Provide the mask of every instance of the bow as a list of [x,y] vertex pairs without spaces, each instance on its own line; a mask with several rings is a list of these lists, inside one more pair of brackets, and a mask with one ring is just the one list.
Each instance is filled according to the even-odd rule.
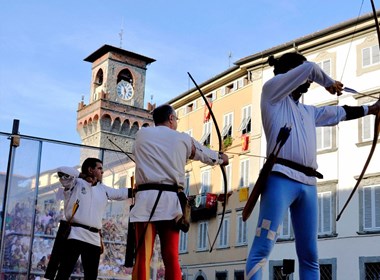
[[[219,152],[222,152],[223,147],[221,134],[214,114],[213,113],[212,109],[206,97],[189,72],[188,73],[188,74],[190,78],[199,92],[203,99],[210,113],[212,119],[214,123],[216,132],[218,137],[219,147]],[[224,185],[224,192],[223,207],[221,219],[215,238],[212,244],[209,252],[212,252],[214,246],[222,226],[225,214],[227,201],[227,175],[225,170],[223,166],[221,164],[220,166],[223,177]]]
[[259,176],[249,197],[244,208],[242,213],[242,217],[244,222],[248,219],[256,204],[260,195],[262,194],[265,188],[267,180],[270,174],[277,159],[279,152],[286,142],[290,134],[291,126],[287,126],[285,123],[285,126],[281,128],[278,134],[275,145],[273,149],[263,166],[260,172]]
[[[128,220],[127,241],[125,255],[125,259],[124,266],[128,268],[133,267],[136,253],[137,252],[136,243],[136,235],[134,226],[132,224],[128,218]],[[130,179],[131,187],[131,194],[132,202],[130,206],[130,211],[131,211],[135,203],[134,198],[135,200],[134,187],[134,175],[132,175]],[[131,161],[135,163],[135,160],[126,152],[119,146],[109,138],[108,139],[114,146],[128,157]]]
[[[352,191],[342,209],[338,215],[336,219],[338,222],[340,218],[356,191],[361,181],[365,174],[367,168],[370,162],[375,150],[380,130],[380,111],[376,116],[374,128],[374,136],[372,141],[372,145],[368,156],[363,168],[357,181]],[[371,0],[371,4],[374,18],[376,26],[377,35],[379,46],[380,48],[380,29],[375,6],[373,0]]]

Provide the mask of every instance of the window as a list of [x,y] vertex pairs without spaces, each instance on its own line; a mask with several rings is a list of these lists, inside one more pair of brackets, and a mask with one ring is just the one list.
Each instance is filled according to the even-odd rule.
[[236,90],[238,85],[237,81],[236,81],[232,82],[232,83],[225,86],[224,94],[228,94]]
[[211,141],[211,125],[212,123],[210,121],[203,124],[203,135],[200,141],[199,142],[206,146],[210,145]]
[[380,262],[377,262],[373,263],[366,263],[365,266],[365,272],[366,278],[364,279],[380,279]]
[[[216,92],[214,91],[210,93],[205,95],[206,99],[210,102],[214,102],[212,101],[216,100]],[[206,104],[205,103],[202,97],[201,100],[201,104],[202,106]]]
[[[227,179],[227,191],[231,191],[232,189],[232,165],[230,162],[229,165],[225,166],[226,175]],[[221,191],[224,187],[224,183],[222,179]]]
[[124,188],[128,187],[126,185],[127,180],[127,176],[125,174],[124,176],[120,176],[118,184],[119,186],[119,188]]
[[318,212],[319,210],[318,217],[318,234],[320,235],[327,234],[331,234],[332,230],[332,194],[331,190],[326,192],[322,192],[318,193]]
[[[373,115],[367,115],[363,117],[358,119],[358,136],[359,146],[362,146],[368,144],[372,141],[374,134],[375,116]],[[365,105],[370,106],[373,102],[373,98],[376,96],[372,94],[371,93],[370,97],[362,98],[357,101],[359,101],[359,105]]]
[[184,192],[187,196],[189,195],[190,187],[190,174],[187,172],[185,175],[185,179]]
[[237,88],[239,89],[245,86],[245,84],[246,86],[248,82],[247,77],[243,77],[237,80]]
[[330,264],[320,264],[320,279],[323,280],[328,280],[332,279],[331,274],[332,276],[332,265]]
[[242,270],[236,270],[234,273],[234,280],[244,280],[244,271]]
[[99,69],[96,75],[94,83],[97,86],[99,86],[103,84],[103,70],[101,69]]
[[196,109],[195,102],[191,103],[186,106],[186,114],[187,114],[195,110]]
[[328,75],[331,76],[332,72],[331,74],[331,60],[329,59],[325,60],[324,60],[316,64]]
[[210,185],[211,179],[211,174],[210,169],[205,170],[201,171],[201,185],[200,192],[199,192],[201,196],[200,206],[204,206],[206,205],[207,193],[210,192],[210,188],[211,184]]
[[335,280],[338,278],[336,277],[337,271],[337,260],[334,258],[330,259],[321,259],[319,260],[320,270],[320,280]]
[[283,279],[282,274],[282,266],[273,266],[273,278],[271,279],[276,280],[281,280]]
[[369,115],[371,116],[366,116],[362,118],[362,132],[361,137],[362,141],[368,141],[372,139],[372,136],[374,132],[374,120],[375,120],[374,116],[373,116]]
[[230,221],[229,217],[226,216],[223,221],[223,222],[219,236],[219,244],[218,242],[219,248],[224,248],[228,247],[229,243],[228,241],[229,239],[229,227]]
[[219,90],[221,90],[221,94],[223,97],[226,93],[226,87],[223,87]]
[[321,238],[327,237],[336,236],[336,221],[335,221],[337,206],[336,196],[337,182],[336,180],[332,180],[319,183],[318,184],[317,192],[318,191],[317,197],[318,201],[317,200],[318,206],[318,236]]
[[236,243],[238,246],[241,245],[246,245],[247,243],[247,226],[246,222],[244,222],[242,217],[242,213],[241,212],[237,214],[237,238]]
[[379,47],[380,46],[377,45],[373,46],[365,48],[362,49],[362,67],[367,67],[372,65],[377,64],[380,62],[380,56]]
[[333,147],[332,131],[332,127],[317,127],[316,134],[317,132],[317,151],[325,150],[328,149],[332,149]]
[[216,271],[215,274],[215,280],[228,280],[228,275],[227,271],[219,272],[221,271]]
[[[283,268],[284,260],[278,260],[274,261],[269,261],[269,272],[270,278],[268,279],[275,280],[279,280],[286,279],[293,280],[293,273],[286,276],[283,273]],[[286,268],[289,270],[292,268]],[[286,277],[288,278],[285,278]]]
[[363,142],[367,141],[371,141],[373,137],[374,133],[374,128],[375,116],[373,115],[369,115],[365,116],[359,120],[361,123],[361,131],[360,140]]
[[186,233],[182,231],[180,231],[179,246],[179,253],[186,253],[188,250],[188,233]]
[[230,136],[230,137],[232,136],[232,132],[233,128],[232,129],[233,117],[233,113],[229,113],[229,114],[224,115],[224,126],[221,134],[222,134],[223,139],[225,139]]
[[251,106],[247,106],[242,109],[242,121],[240,125],[239,130],[240,132],[241,130],[242,134],[250,133],[251,131]]
[[380,230],[380,186],[378,185],[376,186],[371,186],[363,187],[363,230]]
[[208,223],[206,222],[200,222],[198,225],[198,230],[197,249],[200,250],[207,250],[207,239]]
[[357,45],[356,46],[357,63],[356,72],[357,76],[358,76],[378,70],[380,66],[379,47],[375,36],[377,35],[373,34],[363,38],[362,42]]
[[201,185],[200,194],[204,194],[208,192],[209,192],[210,188],[210,178],[211,176],[210,169],[205,170],[201,171]]
[[288,208],[287,212],[284,217],[281,230],[279,234],[279,239],[286,240],[288,240],[292,238],[291,232],[292,232],[291,218],[289,209]]
[[103,89],[102,85],[103,83],[103,70],[101,69],[99,69],[96,75],[94,82],[94,86],[93,101],[97,100],[97,99],[101,98],[101,92]]
[[249,185],[249,159],[245,159],[240,162],[240,178],[239,187],[248,187]]
[[370,279],[368,280],[376,279],[380,279],[380,259],[379,255],[374,257],[359,257],[359,261],[360,279]]

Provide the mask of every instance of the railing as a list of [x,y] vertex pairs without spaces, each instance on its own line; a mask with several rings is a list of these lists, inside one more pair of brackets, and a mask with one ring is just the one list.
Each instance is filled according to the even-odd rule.
[[[15,134],[0,132],[0,191],[1,211],[0,270],[2,279],[35,279],[43,276],[51,251],[59,221],[62,217],[63,201],[62,190],[55,171],[58,166],[70,166],[78,169],[83,159],[90,156],[102,159],[104,171],[103,182],[107,185],[114,188],[122,188],[129,187],[130,180],[125,180],[125,178],[132,175],[128,167],[131,161],[125,154],[117,151],[24,135],[16,135],[18,141],[14,141]],[[102,230],[105,243],[105,251],[101,256],[98,279],[130,279],[131,269],[124,267],[125,248],[127,237],[128,214],[125,209],[129,209],[128,201],[114,201],[109,203],[104,217]],[[72,279],[79,279],[83,277],[83,272],[79,261],[72,275]],[[161,260],[156,267],[163,267]],[[9,157],[6,156],[9,149]]]

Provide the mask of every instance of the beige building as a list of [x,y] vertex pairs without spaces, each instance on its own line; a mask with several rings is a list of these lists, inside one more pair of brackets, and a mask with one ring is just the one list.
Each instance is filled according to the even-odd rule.
[[[212,252],[209,252],[217,231],[221,218],[224,189],[224,184],[222,174],[218,166],[213,168],[198,162],[190,162],[186,168],[186,172],[188,185],[187,190],[190,196],[195,196],[192,211],[192,224],[190,230],[187,234],[182,235],[180,246],[180,257],[184,275],[189,279],[196,279],[200,277],[207,279],[223,279],[224,275],[238,279],[243,279],[245,261],[247,254],[247,235],[246,224],[242,222],[241,213],[248,195],[248,190],[257,174],[250,172],[254,170],[258,171],[260,166],[260,158],[251,156],[260,154],[260,146],[262,135],[260,120],[259,97],[261,81],[252,79],[246,70],[239,67],[233,67],[201,85],[216,117],[222,138],[223,150],[229,155],[230,163],[225,169],[227,176],[227,189],[229,193],[225,216],[221,230]],[[215,130],[215,124],[209,116],[207,107],[197,91],[193,90],[185,93],[176,99],[170,102],[176,110],[179,118],[178,130],[187,132],[204,144],[215,150],[219,150],[219,142]]]
[[[214,201],[222,197],[224,185],[220,169],[207,167],[197,162],[190,162],[186,169],[188,181],[187,191],[194,199],[192,210],[193,221],[189,233],[181,235],[180,258],[185,279],[203,280],[210,279],[244,279],[245,262],[254,237],[258,208],[257,206],[247,223],[242,223],[241,214],[247,198],[247,188],[251,191],[264,160],[266,144],[261,125],[260,96],[262,85],[274,75],[267,62],[270,55],[277,57],[286,52],[298,50],[310,60],[317,63],[336,80],[340,80],[348,87],[356,89],[360,94],[345,93],[340,97],[333,96],[314,84],[301,102],[317,105],[359,105],[373,103],[379,94],[380,55],[373,17],[369,14],[241,59],[224,72],[206,81],[200,81],[200,87],[210,102],[223,138],[224,149],[230,158],[230,164],[226,169],[229,195],[224,221],[213,251],[209,252],[222,216],[222,202]],[[340,220],[336,222],[335,218],[343,206],[356,182],[371,146],[373,134],[374,116],[339,124],[334,127],[318,128],[317,133],[319,171],[324,174],[324,179],[318,180],[319,226],[319,246],[321,270],[321,279],[378,279],[380,275],[380,194],[379,151],[375,152],[373,159],[356,194]],[[198,91],[194,88],[168,102],[175,108],[180,119],[178,130],[186,132],[213,149],[218,149],[218,139],[212,119],[208,119],[208,111]],[[281,279],[281,268],[283,259],[296,259],[290,216],[287,216],[277,243],[265,268],[263,279]],[[297,262],[295,272],[291,279],[298,279]]]

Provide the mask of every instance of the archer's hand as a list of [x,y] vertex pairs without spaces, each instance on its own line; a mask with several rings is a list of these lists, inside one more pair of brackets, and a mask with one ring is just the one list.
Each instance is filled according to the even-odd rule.
[[223,163],[219,165],[225,166],[229,164],[229,159],[227,155],[223,153],[220,153],[219,157],[220,155],[220,157],[223,161]]
[[333,95],[337,94],[338,96],[342,95],[343,85],[340,81],[335,81],[331,86],[327,87],[324,88],[329,92],[329,93]]
[[368,107],[368,114],[378,115],[380,111],[380,98],[377,102],[369,106]]

